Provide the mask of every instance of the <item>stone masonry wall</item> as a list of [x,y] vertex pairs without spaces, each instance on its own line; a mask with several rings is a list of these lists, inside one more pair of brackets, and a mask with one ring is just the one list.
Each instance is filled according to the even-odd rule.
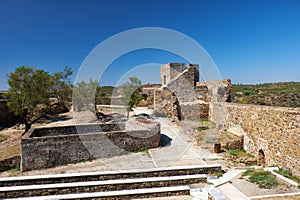
[[166,117],[172,117],[170,116],[176,117],[180,119],[181,117],[181,110],[179,106],[178,101],[174,93],[167,88],[165,87],[162,88],[158,90],[155,90],[155,98],[154,107],[156,115]]
[[259,151],[264,153],[265,159],[265,164],[269,166],[277,166],[290,169],[295,175],[300,176],[300,108],[293,108],[273,107],[241,104],[215,103],[212,111],[211,120],[217,122],[217,124],[223,124],[228,129],[233,127],[239,130],[244,136],[244,148],[250,153],[258,157]]
[[190,120],[209,119],[210,111],[211,102],[227,102],[230,100],[231,88],[231,79],[203,82],[199,82],[199,64],[190,64],[184,67],[184,63],[169,63],[161,66],[161,84],[144,85],[142,88],[143,93],[148,95],[147,102],[147,106],[154,104],[154,108],[157,114],[163,116],[168,116],[177,118],[180,120]]
[[[38,168],[47,168],[81,161],[113,156],[142,149],[158,147],[160,138],[160,132],[159,123],[153,122],[152,126],[158,126],[158,128],[133,130],[117,130],[113,127],[111,131],[107,132],[95,132],[95,125],[89,126],[91,125],[79,125],[75,127],[71,126],[36,129],[31,129],[28,133],[24,135],[21,141],[21,167],[22,171],[32,170]],[[53,131],[53,135],[49,134]]]

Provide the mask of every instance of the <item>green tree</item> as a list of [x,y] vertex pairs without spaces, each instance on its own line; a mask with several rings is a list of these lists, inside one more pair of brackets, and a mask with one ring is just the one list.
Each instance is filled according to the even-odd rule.
[[22,66],[16,69],[15,72],[10,73],[8,83],[10,87],[7,94],[11,99],[7,104],[9,109],[15,114],[20,116],[22,121],[25,125],[25,133],[30,129],[31,125],[39,119],[46,114],[49,104],[49,98],[51,94],[51,87],[53,86],[53,82],[50,74],[43,70],[39,70],[29,67]]
[[88,83],[83,81],[76,84],[73,89],[73,102],[74,110],[76,111],[80,111],[84,108],[85,108],[93,112],[93,114],[96,110],[95,105],[95,97],[96,91],[99,86],[98,81],[94,80],[89,80],[89,82]]
[[58,100],[58,104],[65,101],[71,101],[72,95],[72,86],[71,82],[70,77],[73,73],[73,71],[70,67],[66,66],[63,70],[62,72],[55,72],[52,77],[53,81],[53,85],[52,90],[53,94],[52,95]]
[[[63,85],[63,78],[58,78],[58,73],[51,75],[47,72],[40,69],[36,69],[32,67],[23,66],[18,68],[13,72],[9,74],[8,85],[9,83],[9,88],[7,96],[12,100],[7,103],[9,110],[13,112],[16,115],[20,116],[21,122],[25,124],[25,133],[30,129],[32,124],[43,117],[45,117],[49,113],[51,105],[49,99],[54,94],[62,99],[64,95],[68,93],[63,89],[57,89],[60,87],[57,85]],[[59,74],[63,75],[67,79],[71,74],[73,72],[65,73],[66,71]],[[71,68],[64,68],[69,70]],[[65,82],[64,84],[70,84]]]
[[141,80],[140,80],[135,76],[131,77],[130,77],[128,82],[127,82],[121,86],[122,94],[123,97],[122,98],[123,103],[127,108],[127,117],[129,117],[129,113],[131,109],[143,99],[143,97],[141,93],[142,92],[140,87],[141,85]]
[[97,104],[103,105],[107,105],[111,104],[111,99],[114,88],[113,86],[98,86],[96,90],[95,99],[96,104],[99,105]]

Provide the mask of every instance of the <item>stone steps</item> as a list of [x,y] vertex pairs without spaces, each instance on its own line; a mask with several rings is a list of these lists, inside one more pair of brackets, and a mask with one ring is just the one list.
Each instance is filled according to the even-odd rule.
[[15,199],[16,200],[47,200],[68,199],[99,199],[103,200],[105,199],[110,200],[114,200],[118,199],[123,200],[139,198],[146,198],[159,197],[170,196],[189,195],[190,191],[190,187],[188,186],[176,186],[172,187],[168,187],[150,188],[143,189],[129,190],[114,191],[102,192],[87,193],[71,194],[60,195],[40,196],[35,197],[15,198],[9,200],[11,200]]
[[[85,195],[92,195],[88,198],[98,199],[95,195],[101,196],[98,198],[111,199],[118,199],[120,198],[111,195],[116,194],[121,195],[120,199],[140,198],[146,196],[152,196],[153,197],[157,195],[163,196],[178,195],[184,195],[187,193],[187,189],[182,189],[181,187],[196,183],[207,182],[207,174],[217,173],[221,171],[221,165],[214,165],[177,166],[173,167],[116,171],[96,172],[81,173],[48,175],[30,176],[16,177],[0,178],[1,187],[0,188],[0,199],[5,198],[16,198],[39,197],[39,199],[47,198],[62,199],[60,198],[73,199],[72,195],[75,195],[74,199],[86,198]],[[106,197],[102,197],[101,194],[109,195]],[[162,188],[161,192],[157,192],[159,188]],[[76,195],[82,195],[83,197],[77,197]],[[64,195],[60,197],[56,195]],[[138,191],[140,191],[140,197]],[[168,190],[174,188],[170,191]]]
[[207,176],[201,174],[199,175],[186,175],[182,176],[160,177],[143,178],[133,179],[120,179],[101,181],[80,182],[68,183],[45,184],[37,185],[15,186],[4,187],[0,188],[0,192],[2,195],[0,197],[11,198],[18,196],[19,197],[24,197],[41,196],[50,195],[73,194],[89,192],[105,192],[110,191],[131,190],[149,188],[165,187],[176,186],[180,186],[193,184],[207,181]]
[[127,170],[113,171],[91,172],[78,173],[62,174],[44,175],[32,176],[8,177],[4,178],[0,178],[0,187],[10,186],[33,185],[46,184],[63,183],[80,182],[95,181],[112,180],[117,179],[140,178],[153,177],[176,176],[184,175],[201,174],[212,174],[216,173],[221,172],[221,164],[212,164],[210,165],[197,165],[181,166],[167,167],[157,168],[139,169]]

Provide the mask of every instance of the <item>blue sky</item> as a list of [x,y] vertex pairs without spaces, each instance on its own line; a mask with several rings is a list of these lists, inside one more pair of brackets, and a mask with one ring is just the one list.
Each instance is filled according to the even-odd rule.
[[[114,35],[130,29],[144,27],[161,27],[176,30],[192,38],[204,47],[216,64],[223,78],[231,78],[234,83],[256,83],[290,81],[300,81],[300,1],[284,0],[261,1],[251,0],[214,0],[210,1],[159,0],[148,1],[144,0],[80,0],[0,0],[0,90],[7,89],[7,74],[13,71],[18,67],[24,65],[43,69],[51,73],[62,70],[65,65],[72,68],[75,74],[88,54],[101,42]],[[146,49],[132,52],[122,56],[111,65],[100,80],[101,85],[113,85],[129,70],[133,67],[149,63],[185,62],[180,56],[157,50]],[[155,67],[144,76],[152,76],[153,82],[158,82],[159,67]]]

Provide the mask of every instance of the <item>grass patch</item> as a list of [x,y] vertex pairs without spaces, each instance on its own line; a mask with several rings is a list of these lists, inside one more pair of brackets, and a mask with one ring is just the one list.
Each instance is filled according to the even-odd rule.
[[219,178],[223,176],[223,173],[219,172],[220,173],[213,174],[218,178]]
[[274,187],[278,185],[277,179],[276,181],[276,176],[267,171],[250,169],[248,169],[241,175],[244,176],[248,176],[248,180],[253,183],[258,184],[259,188],[268,189],[272,189],[270,188]]
[[143,152],[145,153],[148,152],[148,148],[141,148],[139,149],[138,149],[132,152],[136,153]]
[[209,129],[213,129],[216,128],[216,123],[212,121],[204,119],[201,120],[199,120],[199,123],[200,127],[199,125],[198,130],[205,127],[207,128],[203,130]]
[[8,172],[9,176],[18,176],[22,175],[22,172],[20,170],[20,164],[16,164],[15,166],[10,168],[7,172]]
[[246,169],[246,171],[242,173],[242,176],[248,176],[254,172],[255,170],[251,168],[247,168],[249,169]]
[[151,157],[149,151],[148,150],[150,149],[146,148],[140,148],[142,149],[135,150],[134,153],[140,153],[140,152],[144,153],[150,158]]
[[248,153],[244,150],[239,150],[229,149],[228,152],[229,154],[237,157],[254,157],[254,156]]
[[[289,169],[278,169],[280,170],[275,170],[275,172],[283,176],[296,182],[300,184],[300,178],[296,176],[295,177]],[[300,187],[299,185],[298,187]]]
[[20,164],[16,164],[12,169],[13,170],[20,171]]

